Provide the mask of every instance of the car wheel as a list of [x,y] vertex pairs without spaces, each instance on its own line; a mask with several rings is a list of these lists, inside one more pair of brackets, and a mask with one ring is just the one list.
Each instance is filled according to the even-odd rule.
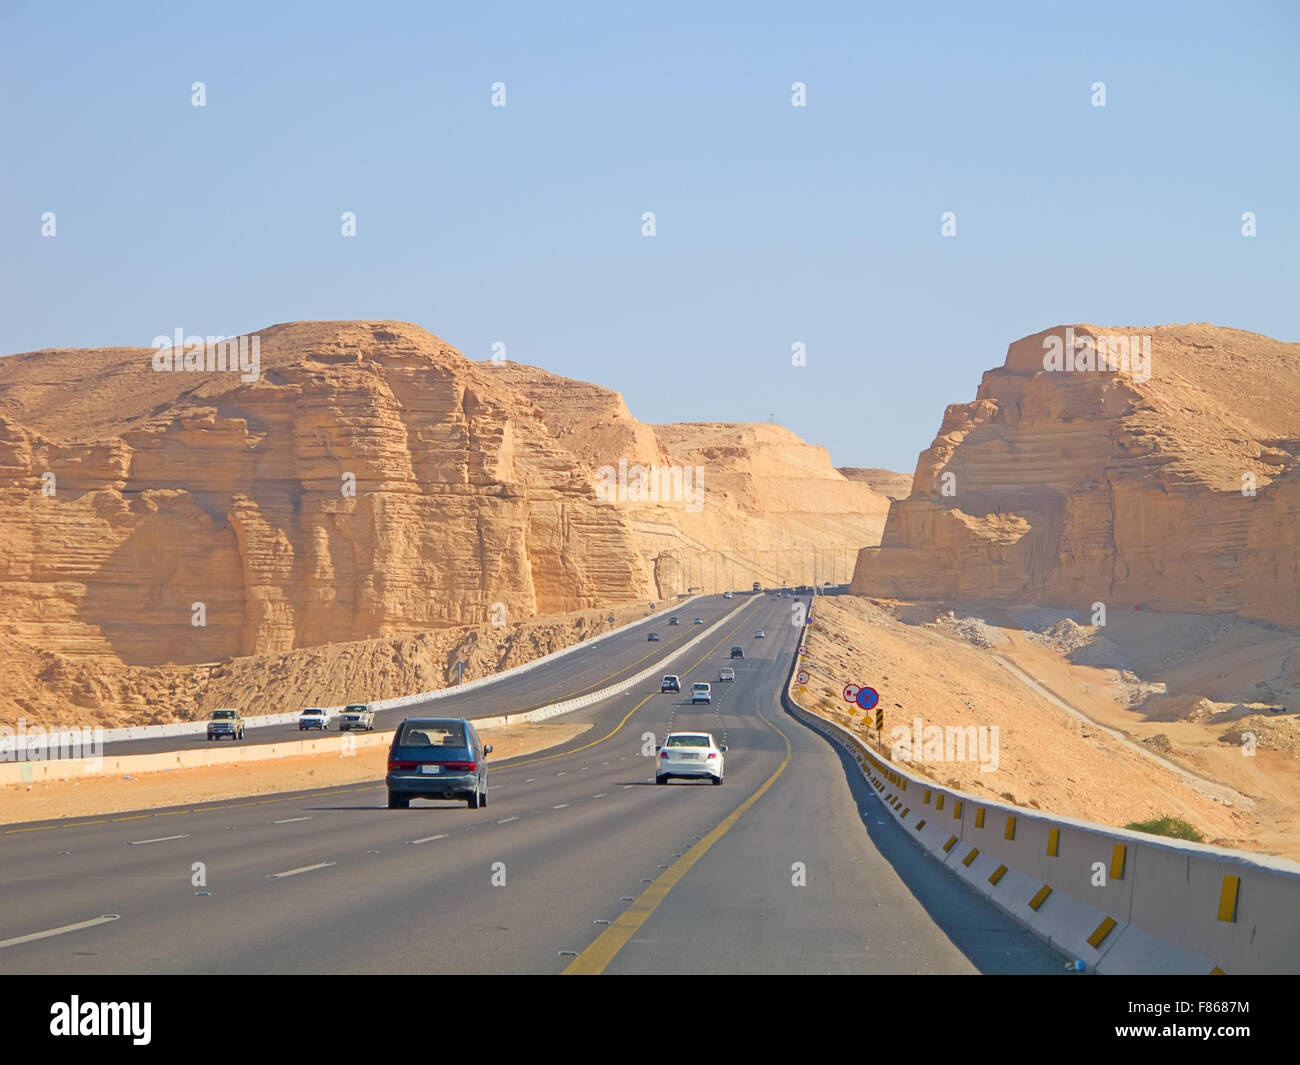
[[409,808],[410,800],[408,797],[404,797],[398,796],[389,791],[387,804],[389,809],[404,809]]
[[663,785],[667,783],[668,777],[665,775],[656,775],[656,785]]
[[467,800],[468,809],[478,809],[480,805],[480,801],[477,783],[476,783],[474,792]]
[[720,775],[712,778],[712,782],[714,786],[719,786],[723,783],[723,779]]
[[481,792],[480,801],[480,806],[485,808],[488,804],[488,794],[486,784]]

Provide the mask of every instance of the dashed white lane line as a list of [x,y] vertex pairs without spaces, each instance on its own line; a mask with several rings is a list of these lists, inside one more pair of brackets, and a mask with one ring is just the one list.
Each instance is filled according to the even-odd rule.
[[606,793],[598,793],[592,796],[594,798],[598,798],[605,797]]
[[526,783],[531,782],[535,782],[537,778],[526,778],[524,782]]
[[0,949],[92,927],[120,919],[120,915],[114,914],[104,914],[96,918],[43,931],[29,934],[0,941]]
[[272,821],[271,824],[283,824],[303,821],[311,819],[310,815],[301,817],[291,818]]
[[499,824],[503,824],[518,820],[520,818],[516,815],[499,820],[495,823]]
[[421,844],[447,838],[448,834],[444,833],[411,841],[406,841],[410,844]]
[[181,839],[189,838],[189,834],[184,834],[138,841],[129,841],[127,845],[140,845],[170,841]]
[[336,864],[334,861],[328,861],[288,871],[272,874],[268,874],[268,878],[285,878],[294,876],[324,868],[330,867]]
[[571,804],[565,803],[555,805],[551,808],[554,810],[562,809],[567,807]]

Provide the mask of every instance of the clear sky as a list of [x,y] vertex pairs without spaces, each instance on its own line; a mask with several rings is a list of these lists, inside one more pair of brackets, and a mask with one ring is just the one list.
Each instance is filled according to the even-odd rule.
[[[970,401],[984,369],[1000,363],[1010,340],[1065,321],[1127,326],[1201,320],[1299,340],[1300,4],[1292,3],[513,3],[73,3],[5,1],[0,10],[0,352],[59,346],[149,345],[159,333],[234,334],[299,319],[409,319],[481,360],[501,341],[508,358],[617,389],[642,421],[774,419],[829,450],[835,463],[912,470],[949,403]],[[356,237],[341,236],[343,211],[356,213]],[[1243,212],[1256,213],[1257,236],[1241,236]],[[205,82],[206,107],[191,106],[193,82]],[[943,212],[956,213],[956,236],[941,236]],[[791,106],[793,83],[806,84],[806,107]],[[807,366],[791,366],[792,344],[805,344]],[[55,212],[56,236],[41,236],[43,213]],[[506,107],[491,106],[494,82],[505,83]],[[1106,106],[1093,107],[1093,82],[1105,82]],[[655,212],[656,236],[641,235],[645,211]]]

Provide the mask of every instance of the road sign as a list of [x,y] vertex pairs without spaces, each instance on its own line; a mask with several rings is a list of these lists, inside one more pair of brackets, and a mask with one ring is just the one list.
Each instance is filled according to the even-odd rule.
[[808,649],[806,645],[801,645],[798,649],[798,654],[801,656],[807,655],[809,653]]
[[870,710],[874,708],[879,700],[879,696],[875,689],[868,687],[863,687],[856,693],[855,700],[858,706],[864,710]]
[[809,673],[804,670],[800,670],[797,675],[797,679],[800,684],[806,684],[809,679]]
[[861,689],[858,685],[849,683],[843,690],[843,699],[847,702],[855,702]]

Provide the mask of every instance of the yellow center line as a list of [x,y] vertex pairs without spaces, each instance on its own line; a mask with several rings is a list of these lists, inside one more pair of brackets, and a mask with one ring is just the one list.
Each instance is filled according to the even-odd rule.
[[148,818],[151,814],[143,814],[141,815],[133,815],[111,818],[114,822],[135,820]]
[[764,783],[720,824],[675,862],[650,885],[640,897],[563,970],[563,975],[600,975],[664,900],[672,889],[707,852],[772,785],[785,770],[791,760],[791,745],[787,735],[763,715],[760,708],[758,716],[784,739],[786,750],[782,763]]

